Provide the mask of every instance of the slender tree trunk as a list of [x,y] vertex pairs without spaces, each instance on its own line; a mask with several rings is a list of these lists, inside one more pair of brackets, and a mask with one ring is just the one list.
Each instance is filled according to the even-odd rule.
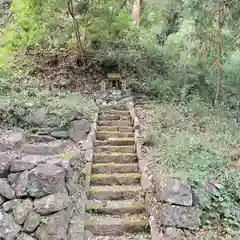
[[75,16],[73,2],[73,0],[68,0],[68,10],[72,18],[74,30],[75,32],[77,44],[78,51],[81,57],[82,55],[83,57],[84,53],[83,48],[81,40],[81,36],[80,32],[79,25]]
[[135,0],[133,6],[132,13],[132,17],[133,25],[139,25],[140,19],[140,14],[141,4],[141,0]]
[[221,16],[220,3],[219,1],[218,10],[218,22],[217,37],[218,48],[217,63],[218,81],[217,89],[216,90],[215,101],[215,105],[217,105],[219,101],[221,88],[221,69],[222,71],[221,65],[222,49],[221,32]]

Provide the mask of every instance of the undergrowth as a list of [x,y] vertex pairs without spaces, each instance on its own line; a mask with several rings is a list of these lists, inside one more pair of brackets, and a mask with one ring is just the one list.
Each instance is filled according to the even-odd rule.
[[26,127],[25,115],[33,109],[39,109],[44,108],[47,112],[48,115],[52,115],[57,116],[57,119],[59,119],[59,128],[64,127],[68,125],[74,113],[79,113],[85,118],[91,121],[94,114],[96,110],[95,104],[89,100],[79,93],[73,93],[65,91],[61,91],[51,92],[45,88],[41,88],[39,82],[35,79],[28,77],[22,78],[14,77],[10,77],[5,75],[0,77],[0,105],[7,113],[2,120],[7,123],[16,126]]
[[156,169],[157,175],[167,174],[177,176],[186,181],[193,183],[205,182],[211,180],[219,183],[221,187],[217,195],[214,196],[210,205],[203,209],[202,223],[204,228],[214,228],[219,227],[219,233],[223,233],[231,239],[235,239],[237,231],[240,225],[240,208],[239,204],[240,198],[240,181],[239,162],[231,160],[231,153],[235,150],[239,148],[240,140],[240,126],[233,119],[229,119],[221,108],[215,109],[202,102],[200,98],[195,98],[189,102],[180,104],[166,103],[153,106],[154,116],[149,129],[145,132],[144,143],[153,147],[156,164]]

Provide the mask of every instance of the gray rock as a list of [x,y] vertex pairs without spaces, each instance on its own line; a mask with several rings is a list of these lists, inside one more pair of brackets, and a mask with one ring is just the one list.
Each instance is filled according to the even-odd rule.
[[24,135],[22,132],[14,132],[10,134],[9,134],[6,140],[6,145],[8,149],[19,148],[21,147],[25,140]]
[[54,214],[49,216],[46,224],[41,223],[36,232],[36,237],[40,240],[53,240],[68,239],[67,235],[68,225],[68,217],[69,219],[68,213],[66,210],[62,210],[62,211],[55,213]]
[[11,164],[13,160],[13,159],[6,154],[4,153],[0,153],[0,178],[5,177],[7,177],[8,174],[11,166]]
[[39,135],[47,135],[51,133],[51,132],[55,130],[54,128],[42,128],[38,130],[37,133]]
[[167,227],[164,231],[164,239],[167,240],[185,240],[185,236],[184,232],[180,229],[169,227]]
[[188,185],[176,179],[172,179],[168,179],[160,180],[156,183],[156,187],[157,197],[159,201],[172,203],[185,206],[191,206],[193,202],[192,195],[191,187]]
[[3,204],[2,206],[5,212],[8,212],[12,210],[15,206],[21,202],[21,200],[19,199],[14,199],[9,201],[8,201]]
[[35,199],[34,202],[34,207],[36,212],[41,214],[42,215],[47,215],[51,213],[59,211],[67,208],[71,202],[69,196],[66,194],[61,193],[57,193],[57,194],[50,195],[43,197],[39,199]]
[[8,199],[13,199],[15,197],[15,193],[14,191],[9,184],[5,179],[0,179],[0,194],[4,197]]
[[24,224],[23,229],[24,231],[30,233],[35,231],[39,225],[40,223],[40,215],[34,212],[31,212],[27,217],[27,218]]
[[76,120],[72,122],[71,121],[70,127],[68,132],[69,136],[73,141],[77,143],[81,141],[85,138],[86,134],[86,132],[89,128],[89,126],[90,126],[88,121],[84,119],[80,120]]
[[37,155],[25,155],[27,156],[23,156],[21,159],[17,159],[13,161],[10,170],[12,172],[18,172],[28,170],[30,170],[37,166],[38,164],[43,163],[46,161],[46,157]]
[[56,141],[47,143],[43,143],[27,144],[24,145],[22,151],[27,154],[37,154],[46,155],[57,154],[62,151],[62,150],[65,145],[65,143],[64,142],[59,140],[60,141]]
[[48,116],[44,124],[45,125],[52,128],[55,127],[59,127],[61,125],[62,119],[60,116],[54,115],[50,115],[52,116]]
[[12,186],[15,191],[17,197],[24,197],[28,196],[27,189],[29,174],[30,173],[26,170],[27,171],[22,172],[17,179],[13,184]]
[[213,185],[206,183],[201,183],[203,184],[199,184],[197,187],[193,189],[193,195],[194,203],[195,203],[201,207],[206,207],[206,206],[211,204],[211,201],[213,196],[217,191],[217,190]]
[[173,227],[190,229],[194,230],[199,228],[201,222],[200,221],[200,212],[198,208],[192,207],[177,206],[175,205],[164,204],[161,206],[160,213],[161,225],[168,227]]
[[13,215],[15,220],[17,224],[23,224],[27,217],[30,212],[33,212],[33,204],[31,199],[26,199],[21,202],[15,205],[15,207],[13,209]]
[[68,132],[66,131],[54,131],[50,133],[51,135],[52,136],[58,139],[68,139],[69,135],[68,137]]
[[36,239],[29,235],[25,233],[23,233],[16,239],[19,240],[36,240]]
[[28,136],[29,141],[32,142],[41,142],[46,143],[55,141],[55,138],[51,136],[47,135],[42,135],[32,134]]
[[0,195],[0,206],[5,202],[5,198],[4,197]]
[[29,124],[33,125],[40,126],[42,125],[46,117],[46,110],[43,108],[39,108],[41,109],[35,109],[30,111],[30,112],[26,118],[26,120]]
[[6,213],[2,210],[0,208],[0,239],[9,240],[14,240],[16,239],[18,235],[21,230],[21,227],[15,223],[15,222],[12,216]]
[[21,173],[22,172],[17,172],[19,173],[11,173],[7,176],[8,180],[10,183],[11,184],[13,184],[18,178]]
[[57,166],[52,165],[48,164],[40,164],[35,168],[30,171],[29,176],[28,191],[30,195],[30,196],[35,197],[39,197],[37,198],[50,194],[54,194],[58,192],[64,185],[65,187],[65,170]]

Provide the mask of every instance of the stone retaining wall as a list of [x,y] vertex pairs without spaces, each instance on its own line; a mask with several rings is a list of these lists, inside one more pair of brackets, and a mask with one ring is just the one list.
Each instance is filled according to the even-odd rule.
[[8,240],[16,239],[19,240],[29,240],[34,239],[47,240],[51,235],[51,239],[67,239],[69,212],[69,207],[71,204],[71,199],[70,197],[72,184],[71,182],[73,171],[69,160],[53,159],[48,156],[44,157],[39,155],[24,155],[20,157],[19,155],[11,155],[8,153],[0,153],[0,238]]

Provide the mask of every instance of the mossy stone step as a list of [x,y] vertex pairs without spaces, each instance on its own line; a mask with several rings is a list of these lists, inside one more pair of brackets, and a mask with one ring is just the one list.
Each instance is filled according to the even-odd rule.
[[140,202],[136,202],[133,200],[112,201],[101,201],[91,200],[87,202],[86,209],[87,212],[91,212],[99,214],[107,214],[111,215],[122,214],[132,214],[141,213],[143,212],[145,208],[144,204]]
[[139,214],[140,215],[124,217],[123,218],[112,216],[95,216],[86,220],[85,223],[85,230],[89,230],[91,232],[95,235],[106,236],[119,236],[124,234],[125,232],[136,233],[147,231],[149,227],[148,223],[148,219],[143,215]]
[[110,138],[107,140],[107,144],[109,145],[120,146],[132,145],[135,145],[135,139],[133,138]]
[[114,110],[121,111],[129,111],[129,107],[128,106],[119,104],[120,105],[103,105],[99,106],[99,108],[100,112],[105,111],[110,111]]
[[132,124],[130,120],[105,120],[101,121],[98,121],[98,126],[116,126],[123,127],[121,126],[128,127],[132,127]]
[[130,112],[129,111],[125,111],[121,110],[123,111],[115,110],[111,110],[107,111],[100,111],[99,113],[100,117],[102,115],[109,115],[124,116],[130,116]]
[[139,171],[139,167],[137,163],[128,164],[114,163],[99,163],[97,164],[93,164],[92,167],[92,172],[93,174],[104,173],[130,173],[128,172],[134,173],[138,173]]
[[112,153],[98,153],[94,154],[94,163],[105,163],[109,162],[122,163],[132,163],[137,161],[137,155],[133,153],[127,153],[116,152]]
[[111,174],[92,174],[91,177],[91,184],[94,185],[133,185],[140,184],[140,180],[141,176],[140,173],[115,173]]
[[106,140],[110,138],[127,138],[132,137],[132,138],[134,137],[134,133],[129,132],[125,132],[124,134],[124,132],[110,131],[98,131],[97,134],[97,139],[100,140]]
[[130,199],[139,197],[140,191],[141,191],[141,187],[139,186],[131,185],[127,185],[125,186],[91,186],[88,193],[89,199],[104,200],[115,200]]
[[122,126],[123,127],[115,126],[98,126],[97,129],[97,131],[110,131],[125,132],[134,132],[134,131],[133,127],[129,126],[131,127],[125,126],[126,127]]
[[131,120],[130,116],[125,116],[109,115],[99,115],[98,117],[98,121],[102,121],[117,120],[125,120],[129,121]]
[[134,146],[128,145],[130,146],[115,146],[107,145],[105,146],[99,146],[95,148],[95,152],[100,153],[102,152],[107,153],[119,152],[128,153],[135,153],[135,149]]

